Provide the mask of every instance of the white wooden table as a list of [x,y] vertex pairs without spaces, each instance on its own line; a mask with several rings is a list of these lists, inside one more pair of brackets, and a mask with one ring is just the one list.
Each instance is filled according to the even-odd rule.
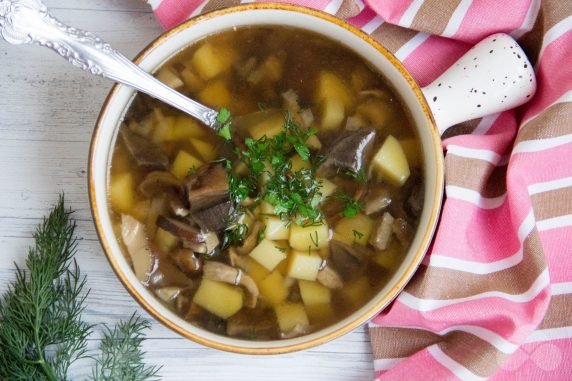
[[[12,46],[0,39],[0,292],[5,291],[8,281],[13,278],[13,262],[23,265],[33,230],[56,201],[59,193],[65,191],[67,202],[76,212],[80,242],[77,258],[83,272],[87,274],[90,293],[83,319],[91,323],[114,323],[129,316],[136,310],[153,323],[144,346],[148,363],[164,365],[160,373],[164,380],[349,380],[366,380],[374,377],[367,330],[363,327],[328,344],[304,352],[272,357],[257,357],[226,353],[201,346],[174,333],[150,317],[127,293],[111,269],[97,240],[89,208],[87,190],[87,163],[90,138],[101,105],[111,86],[109,81],[90,76],[68,65],[65,61],[46,49],[28,46]],[[129,57],[133,57],[162,31],[149,8],[143,2],[135,0],[44,0],[55,16],[67,23],[95,32]],[[80,364],[74,368],[73,380],[82,380],[89,372],[89,364]],[[98,330],[93,337],[92,346],[97,346]]]

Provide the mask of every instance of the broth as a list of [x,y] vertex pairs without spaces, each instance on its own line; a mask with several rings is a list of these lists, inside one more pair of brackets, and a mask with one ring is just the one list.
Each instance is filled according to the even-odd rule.
[[187,47],[159,70],[156,76],[171,87],[214,108],[225,108],[233,115],[230,141],[175,109],[138,93],[120,129],[111,162],[109,191],[110,207],[117,235],[138,279],[174,312],[190,322],[218,334],[247,339],[268,340],[301,336],[337,322],[363,306],[396,272],[412,240],[422,208],[423,181],[419,141],[401,103],[379,74],[358,56],[338,43],[305,30],[281,27],[247,27],[210,36]]

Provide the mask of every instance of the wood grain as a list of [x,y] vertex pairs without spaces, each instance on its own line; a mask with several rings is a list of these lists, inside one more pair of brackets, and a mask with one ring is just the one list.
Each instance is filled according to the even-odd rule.
[[[77,258],[92,290],[87,300],[87,307],[84,317],[88,322],[113,324],[137,310],[153,323],[144,346],[148,363],[163,365],[161,373],[164,380],[332,380],[366,380],[374,377],[367,330],[363,327],[326,345],[299,353],[269,357],[259,357],[230,354],[203,347],[172,332],[146,314],[122,287],[106,260],[97,239],[89,210],[87,191],[87,158],[92,130],[101,105],[111,86],[110,82],[79,71],[48,50],[29,46],[11,46],[0,39],[0,292],[5,291],[8,282],[13,276],[13,262],[22,265],[35,227],[50,209],[61,191],[65,191],[67,201],[76,212],[80,242]],[[54,15],[67,23],[95,32],[129,57],[133,57],[161,32],[148,6],[139,0],[46,0]],[[80,380],[89,374],[90,362],[83,362],[74,368],[73,380]],[[100,331],[93,336],[91,346],[96,347]]]

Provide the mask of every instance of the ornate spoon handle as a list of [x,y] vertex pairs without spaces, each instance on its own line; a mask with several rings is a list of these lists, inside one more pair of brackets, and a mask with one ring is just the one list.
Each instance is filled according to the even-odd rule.
[[73,65],[89,72],[127,85],[167,103],[189,114],[212,128],[216,127],[216,111],[186,97],[162,83],[136,65],[101,39],[89,32],[67,26],[51,16],[46,6],[39,0],[0,0],[0,33],[5,40],[12,44],[35,44],[49,48],[68,60]]

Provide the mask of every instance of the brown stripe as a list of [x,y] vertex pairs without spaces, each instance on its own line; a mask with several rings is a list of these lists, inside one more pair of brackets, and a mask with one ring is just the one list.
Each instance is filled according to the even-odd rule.
[[449,269],[427,266],[421,266],[410,283],[405,290],[417,298],[445,300],[468,297],[474,295],[490,291],[498,291],[514,295],[521,294],[527,291],[544,270],[546,265],[538,232],[535,230],[525,239],[523,251],[523,259],[519,264],[507,269],[488,274],[475,274]]
[[445,170],[446,184],[458,186],[473,190],[478,192],[484,197],[491,198],[500,196],[506,193],[506,175],[507,165],[497,166],[486,161],[477,159],[462,157],[455,155],[447,155],[445,162]]
[[460,123],[452,127],[447,128],[443,134],[442,139],[444,140],[451,137],[459,135],[465,135],[472,134],[475,129],[478,126],[482,119],[474,119],[466,122]]
[[446,335],[447,340],[439,344],[440,349],[451,358],[462,365],[470,371],[479,376],[484,377],[490,377],[498,368],[509,356],[509,355],[499,351],[493,346],[487,342],[473,335],[457,331]]
[[572,187],[568,187],[539,193],[532,196],[532,202],[535,216],[537,221],[572,214]]
[[389,358],[401,358],[410,356],[426,347],[441,341],[443,337],[428,331],[417,329],[382,327],[371,327],[369,331],[372,344],[374,359]]
[[515,141],[515,145],[523,141],[556,137],[572,133],[572,102],[561,103],[555,104],[546,109],[528,123],[525,124],[520,130]]
[[342,4],[338,10],[335,15],[340,18],[345,19],[353,17],[359,14],[360,13],[360,9],[356,1],[354,0],[343,0]]
[[544,30],[547,31],[559,22],[572,14],[572,2],[568,0],[569,1],[555,0],[542,0],[542,6],[544,13]]
[[211,11],[223,8],[240,4],[240,0],[211,0],[205,5],[201,11],[201,13],[205,13]]
[[521,37],[518,41],[519,45],[522,47],[530,61],[534,65],[536,64],[541,47],[542,42],[545,30],[544,29],[544,11],[541,7],[532,29]]
[[425,32],[431,34],[441,34],[445,29],[453,13],[459,4],[461,0],[425,0],[419,9],[412,22],[411,27],[413,29]]
[[537,329],[543,329],[558,328],[572,326],[572,294],[566,294],[564,295],[558,295],[552,296],[548,309],[541,324]]
[[371,35],[374,39],[381,43],[385,48],[394,53],[400,48],[408,41],[415,36],[417,32],[413,30],[404,28],[391,24],[385,22],[378,27]]

